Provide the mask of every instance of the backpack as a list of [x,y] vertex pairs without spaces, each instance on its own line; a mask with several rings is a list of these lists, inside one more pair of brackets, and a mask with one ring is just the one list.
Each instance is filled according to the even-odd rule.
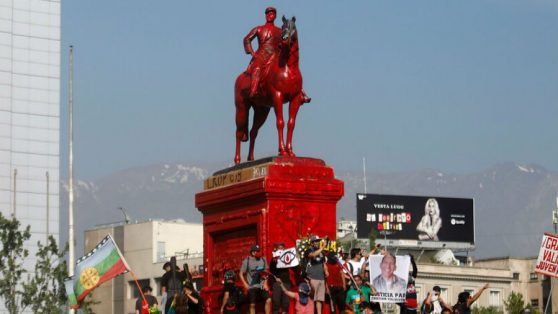
[[[268,265],[266,260],[265,257],[260,257],[263,261],[264,265],[261,269],[257,268],[254,271],[251,275],[252,276],[251,281],[249,284],[250,286],[258,284],[262,284],[262,289],[263,287],[263,283],[264,279],[262,275],[262,273]],[[250,272],[250,257],[246,257],[245,259],[246,267],[246,272]]]

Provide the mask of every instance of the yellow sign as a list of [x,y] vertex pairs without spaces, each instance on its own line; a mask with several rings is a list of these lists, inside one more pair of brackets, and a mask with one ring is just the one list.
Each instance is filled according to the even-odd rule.
[[208,178],[204,181],[204,190],[218,188],[238,183],[255,179],[266,176],[268,173],[268,169],[269,163],[264,164],[256,166],[238,170],[232,171],[225,173],[212,176]]
[[320,242],[320,248],[321,248],[325,251],[334,252],[338,251],[336,249],[336,242],[335,240],[323,239]]

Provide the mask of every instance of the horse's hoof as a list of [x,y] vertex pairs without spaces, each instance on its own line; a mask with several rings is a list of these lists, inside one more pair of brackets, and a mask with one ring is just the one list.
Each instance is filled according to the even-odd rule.
[[305,96],[304,96],[302,101],[303,105],[305,103],[310,103],[312,99],[311,97]]
[[234,161],[235,164],[239,164],[240,162],[240,158],[235,158]]

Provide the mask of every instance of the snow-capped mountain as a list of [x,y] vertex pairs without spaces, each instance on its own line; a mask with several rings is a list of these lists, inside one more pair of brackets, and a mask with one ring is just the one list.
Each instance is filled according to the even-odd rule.
[[[436,170],[390,173],[367,173],[367,192],[372,193],[475,198],[476,250],[473,255],[480,257],[508,255],[521,256],[532,256],[537,254],[543,232],[552,231],[551,213],[556,207],[556,198],[558,194],[558,174],[535,165],[520,165],[512,163],[501,163],[477,173],[463,174],[444,173]],[[122,207],[133,220],[182,218],[187,221],[200,222],[202,217],[194,206],[194,194],[202,190],[203,180],[214,172],[228,166],[213,164],[168,163],[124,170],[94,181],[77,180],[75,213],[76,235],[79,253],[83,239],[83,231],[99,224],[124,221],[123,213],[117,208]],[[336,170],[336,176],[345,182],[345,195],[338,205],[337,217],[356,219],[356,193],[364,192],[363,176],[361,172]],[[67,226],[67,183],[63,182],[61,192],[61,226]],[[61,228],[61,241],[67,240],[67,229]]]

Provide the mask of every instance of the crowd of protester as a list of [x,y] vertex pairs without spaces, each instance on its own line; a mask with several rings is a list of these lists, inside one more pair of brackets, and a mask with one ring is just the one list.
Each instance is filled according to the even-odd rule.
[[[409,254],[410,264],[407,280],[401,283],[401,278],[394,274],[396,257],[386,250],[379,247],[368,253],[359,248],[354,248],[347,254],[328,251],[321,245],[322,239],[314,235],[310,239],[310,247],[300,255],[300,266],[291,268],[278,268],[278,257],[274,257],[268,262],[262,254],[260,246],[252,245],[249,253],[242,261],[237,274],[233,269],[228,269],[224,272],[223,285],[219,307],[221,314],[239,314],[247,309],[249,314],[255,314],[258,306],[262,306],[266,314],[287,314],[291,306],[297,314],[321,314],[327,301],[331,313],[365,314],[382,313],[381,303],[372,301],[381,285],[395,286],[400,285],[405,293],[404,302],[398,303],[400,314],[470,314],[472,305],[488,287],[488,283],[473,295],[468,292],[459,292],[457,304],[451,306],[442,298],[440,286],[435,286],[427,294],[425,299],[419,305],[415,283],[418,271],[413,255]],[[162,306],[165,314],[199,314],[203,312],[204,302],[193,286],[187,265],[181,270],[169,262],[164,265],[165,273],[162,278]],[[382,273],[371,281],[368,259],[372,255],[382,255],[380,266]],[[150,306],[157,305],[157,300],[151,296],[151,288],[147,287],[143,290]],[[136,307],[136,314],[144,314],[141,308],[144,303],[139,298]],[[274,244],[274,250],[285,250],[285,244],[280,242]],[[392,278],[388,279],[381,277],[387,272],[391,272]]]

